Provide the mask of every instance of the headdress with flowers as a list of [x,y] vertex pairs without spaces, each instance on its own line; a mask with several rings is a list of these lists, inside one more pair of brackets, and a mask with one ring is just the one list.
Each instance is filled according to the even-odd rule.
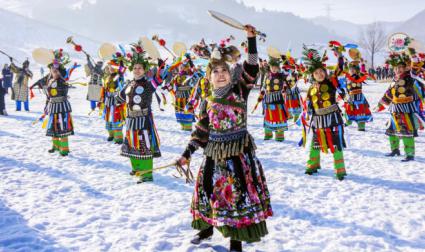
[[202,39],[199,43],[192,45],[190,49],[196,56],[202,59],[210,59],[211,55],[211,51],[208,45],[206,44],[204,39]]
[[400,65],[402,65],[409,66],[411,62],[411,56],[415,55],[416,53],[414,49],[412,48],[408,48],[408,47],[412,41],[413,40],[407,35],[403,38],[392,38],[389,45],[389,50],[390,48],[391,52],[386,60],[386,63],[394,67]]
[[302,57],[302,61],[305,68],[305,73],[307,74],[311,74],[317,69],[321,68],[326,70],[326,66],[325,62],[329,59],[328,58],[325,51],[323,55],[321,57],[318,50],[312,48],[308,48],[304,44],[303,48]]
[[60,69],[65,69],[66,67],[71,61],[68,53],[65,53],[62,48],[61,49],[55,50],[53,52],[54,57],[52,62],[47,66],[50,68]]
[[282,60],[281,58],[269,57],[268,64],[271,66],[275,66],[280,67],[281,63],[282,65]]
[[399,65],[403,65],[407,66],[410,65],[411,61],[410,56],[405,52],[398,53],[396,52],[392,52],[386,60],[386,63],[394,67],[398,66]]
[[64,52],[62,48],[58,49],[53,51],[53,61],[47,66],[50,68],[58,69],[60,72],[64,80],[67,81],[70,79],[72,72],[77,68],[81,66],[76,63],[75,63],[71,66],[68,69],[67,67],[71,62],[70,58],[68,53]]
[[129,65],[131,63],[130,62],[124,48],[120,45],[119,44],[120,51],[113,54],[111,60],[109,60],[108,65],[112,66],[115,69],[116,73],[124,74],[124,73]]
[[127,59],[129,62],[129,70],[132,71],[135,65],[138,64],[142,65],[146,72],[150,67],[149,59],[150,58],[146,57],[146,53],[143,48],[142,42],[140,41],[139,41],[136,43],[131,44],[131,53],[127,53]]

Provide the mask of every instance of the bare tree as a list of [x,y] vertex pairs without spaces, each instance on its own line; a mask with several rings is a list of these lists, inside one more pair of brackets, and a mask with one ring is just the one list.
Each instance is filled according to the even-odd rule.
[[359,43],[361,47],[365,50],[370,58],[371,66],[373,70],[374,68],[374,63],[375,55],[380,52],[382,51],[385,46],[387,37],[385,32],[381,24],[377,22],[376,22],[369,24],[366,28],[362,29],[362,30],[360,34],[360,39]]

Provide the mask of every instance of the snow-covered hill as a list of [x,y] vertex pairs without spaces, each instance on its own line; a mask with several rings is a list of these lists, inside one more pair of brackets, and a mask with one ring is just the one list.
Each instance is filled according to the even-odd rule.
[[[31,102],[31,112],[14,112],[12,102],[8,99],[7,104],[10,116],[0,118],[0,251],[214,251],[226,252],[228,242],[217,233],[212,240],[198,247],[190,244],[189,240],[195,233],[190,226],[191,219],[189,208],[193,187],[172,176],[177,172],[172,169],[155,172],[155,182],[137,185],[135,179],[129,176],[130,166],[129,159],[119,156],[119,146],[106,142],[106,133],[103,121],[95,115],[88,116],[89,105],[85,98],[86,90],[82,86],[70,92],[76,135],[70,137],[70,155],[66,158],[47,153],[51,143],[40,124],[31,124],[42,112],[44,100],[40,93]],[[302,135],[299,128],[291,127],[285,142],[263,141],[262,117],[259,110],[249,118],[249,129],[258,144],[257,154],[263,164],[271,193],[274,215],[268,222],[269,234],[262,242],[245,245],[246,251],[347,251],[351,252],[374,251],[425,251],[425,139],[422,131],[416,142],[417,154],[415,163],[401,163],[399,158],[387,158],[383,155],[389,150],[388,138],[383,134],[388,113],[375,114],[375,121],[367,126],[367,132],[358,132],[353,125],[347,129],[348,148],[344,153],[349,176],[342,183],[333,178],[332,157],[328,155],[322,157],[322,169],[318,176],[305,176],[304,171],[307,155],[306,150],[295,146]],[[176,159],[182,153],[189,138],[189,133],[180,131],[169,104],[163,113],[154,105],[154,115],[162,142],[162,158],[155,160],[155,166],[165,165]],[[371,83],[364,89],[371,104],[375,105],[388,84]],[[201,160],[199,152],[193,159],[192,168],[195,174]],[[255,104],[257,93],[252,93],[250,99],[250,109]]]
[[[35,48],[42,47],[54,49],[62,48],[70,54],[73,59],[85,59],[84,55],[75,53],[75,52],[72,46],[66,43],[67,37],[74,36],[75,41],[83,46],[84,49],[96,57],[100,42],[66,30],[58,27],[53,26],[7,11],[0,9],[0,23],[2,24],[0,27],[0,49],[22,62],[27,58],[32,62],[32,67],[36,66],[31,57],[31,53]],[[9,59],[1,53],[0,56],[0,63],[8,63]]]
[[[216,42],[232,34],[238,38],[237,46],[244,37],[242,32],[226,26],[208,16],[207,10],[216,10],[233,17],[244,23],[251,23],[268,35],[267,44],[263,45],[265,52],[265,46],[272,45],[286,51],[289,46],[296,52],[300,51],[303,43],[327,43],[330,39],[344,40],[342,36],[329,32],[326,28],[314,24],[310,21],[288,13],[273,11],[266,11],[258,12],[254,9],[234,0],[203,0],[200,4],[199,0],[185,0],[175,1],[161,0],[153,1],[113,0],[91,1],[80,1],[80,6],[70,6],[72,1],[54,1],[38,0],[29,2],[19,1],[22,5],[20,9],[27,8],[31,9],[31,17],[36,20],[40,20],[95,39],[110,42],[119,41],[125,43],[133,42],[143,35],[150,37],[156,33],[166,39],[170,46],[175,41],[183,41],[189,44],[199,42],[201,38],[205,38],[207,42]],[[48,9],[42,7],[48,2],[50,4]]]

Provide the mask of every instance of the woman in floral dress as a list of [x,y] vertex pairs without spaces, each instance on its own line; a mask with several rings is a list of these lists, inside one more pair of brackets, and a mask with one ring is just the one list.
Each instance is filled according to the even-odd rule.
[[263,169],[255,154],[255,142],[247,130],[247,102],[250,91],[254,85],[257,74],[259,70],[256,44],[255,29],[247,24],[248,46],[248,58],[243,65],[243,72],[239,80],[232,80],[229,66],[225,60],[231,58],[226,55],[227,49],[222,47],[214,48],[207,69],[207,77],[212,86],[212,95],[205,99],[200,106],[199,120],[188,145],[182,156],[178,161],[179,165],[185,165],[198,147],[204,148],[204,160],[199,170],[191,207],[191,211],[193,218],[192,227],[200,231],[191,242],[197,245],[203,240],[212,236],[214,227],[220,231],[224,237],[230,237],[230,251],[242,251],[242,241],[249,242],[257,242],[268,233],[266,219],[272,215],[269,192],[267,186]]

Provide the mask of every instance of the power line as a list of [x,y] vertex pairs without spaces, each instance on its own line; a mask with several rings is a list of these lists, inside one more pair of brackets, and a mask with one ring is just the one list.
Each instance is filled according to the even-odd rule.
[[332,4],[328,3],[329,4],[325,4],[325,9],[327,18],[330,19],[331,19],[331,13],[333,10]]

